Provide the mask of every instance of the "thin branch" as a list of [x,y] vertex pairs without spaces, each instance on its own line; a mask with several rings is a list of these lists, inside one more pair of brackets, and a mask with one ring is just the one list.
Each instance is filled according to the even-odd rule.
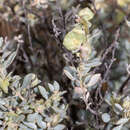
[[118,93],[122,93],[123,91],[123,90],[128,83],[130,79],[130,74],[125,81],[124,81],[119,90]]

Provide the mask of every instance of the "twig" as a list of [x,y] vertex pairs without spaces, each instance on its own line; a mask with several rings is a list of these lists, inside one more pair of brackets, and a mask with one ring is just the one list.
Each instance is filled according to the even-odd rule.
[[103,62],[106,57],[108,54],[108,53],[112,51],[113,47],[115,47],[115,43],[116,45],[118,38],[119,40],[119,36],[120,28],[118,28],[116,32],[114,41],[113,42],[110,46],[106,51],[103,56],[101,60]]
[[[107,37],[106,33],[103,22],[99,19],[99,20],[100,27],[103,32],[104,37],[103,35],[104,43],[107,44],[105,42],[107,41]],[[96,9],[95,0],[91,0],[93,6],[97,16],[99,18],[99,11]]]
[[101,91],[102,83],[104,83],[105,82],[108,75],[113,64],[115,60],[115,53],[117,41],[119,38],[119,36],[120,28],[118,28],[115,35],[115,38],[112,44],[111,45],[107,50],[105,54],[104,54],[102,59],[100,60],[103,62],[109,52],[110,53],[112,50],[112,58],[110,63],[109,66],[106,65],[107,70],[106,71],[104,75],[104,78],[102,79],[96,92],[96,101],[98,98],[98,93],[101,99],[103,99],[102,96]]
[[28,38],[30,45],[30,49],[33,50],[32,44],[32,40],[31,36],[30,27],[27,17],[27,12],[25,4],[26,1],[23,1],[22,4],[24,10],[25,18],[26,16],[26,21],[25,22],[27,23],[25,23],[27,27],[28,37]]
[[118,93],[122,93],[122,92],[124,88],[128,83],[128,82],[130,79],[130,75],[128,75],[127,79],[124,81],[119,90]]
[[130,65],[128,65],[127,68],[128,75],[127,78],[120,87],[119,91],[118,92],[118,93],[122,93],[123,91],[123,90],[129,81],[130,79]]

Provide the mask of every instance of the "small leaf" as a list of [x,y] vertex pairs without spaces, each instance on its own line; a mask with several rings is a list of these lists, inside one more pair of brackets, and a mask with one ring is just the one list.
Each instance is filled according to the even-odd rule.
[[127,123],[129,120],[128,118],[122,118],[115,123],[118,125],[119,125]]
[[48,99],[48,93],[44,87],[40,86],[37,87],[39,88],[41,95],[44,97],[42,98]]
[[0,49],[2,47],[3,43],[3,39],[4,38],[0,37]]
[[25,119],[25,115],[19,115],[17,118],[16,122],[21,122]]
[[0,125],[3,125],[3,121],[0,120]]
[[108,113],[104,113],[103,115],[102,113],[102,120],[106,123],[108,123],[110,120],[110,115]]
[[22,88],[27,88],[27,87],[31,86],[32,80],[35,75],[33,73],[29,73],[31,74],[28,74],[25,76],[23,81]]
[[29,129],[32,130],[26,126],[22,124],[20,124],[19,127],[20,127],[19,130],[27,130]]
[[65,75],[71,80],[74,81],[75,79],[68,70],[64,70]]
[[121,105],[117,103],[114,104],[114,105],[116,109],[118,109],[121,113],[123,110],[123,109]]
[[84,66],[88,67],[95,67],[101,65],[101,63],[98,59],[96,60],[97,59],[90,61],[92,62],[87,62],[89,63]]
[[46,122],[42,121],[42,117],[39,115],[37,115],[37,120],[36,121],[38,126],[43,129],[46,129],[47,125]]
[[91,78],[87,85],[89,87],[96,85],[101,78],[101,74],[94,74]]
[[7,108],[4,106],[0,104],[0,109],[4,111],[7,111]]
[[126,23],[129,28],[130,26],[130,21],[129,21],[125,18]]
[[16,56],[17,52],[15,51],[16,52],[12,52],[10,56],[9,54],[9,56],[5,62],[4,63],[4,67],[7,68],[8,68],[13,61]]
[[2,58],[3,59],[7,58],[12,52],[11,51],[7,51],[3,53]]
[[63,130],[65,127],[65,125],[59,124],[55,127],[54,126],[54,130]]
[[37,77],[37,76],[33,74],[32,79],[32,87],[36,86],[37,85],[41,82]]
[[55,91],[59,91],[60,87],[59,83],[55,81],[54,82]]
[[29,114],[27,117],[27,121],[30,122],[35,122],[37,114],[38,113],[33,113],[35,114]]
[[35,123],[26,122],[22,122],[25,123],[23,124],[30,128],[35,129],[37,129],[37,127]]
[[63,44],[67,49],[71,51],[78,50],[81,46],[81,44],[85,42],[86,38],[85,33],[85,31],[83,30],[81,25],[77,25],[74,29],[71,29],[73,30],[66,34],[66,35],[64,39]]
[[90,73],[89,75],[85,77],[84,82],[84,84],[87,84],[90,80],[92,76]]
[[82,18],[86,20],[87,21],[91,20],[92,19],[94,15],[92,11],[88,8],[85,8],[81,10],[78,15]]
[[55,89],[53,85],[49,83],[48,82],[48,86],[51,92],[53,92]]
[[123,125],[119,125],[119,126],[113,128],[112,130],[122,130]]
[[9,82],[8,79],[5,78],[5,79],[0,78],[0,88],[6,93],[8,93]]

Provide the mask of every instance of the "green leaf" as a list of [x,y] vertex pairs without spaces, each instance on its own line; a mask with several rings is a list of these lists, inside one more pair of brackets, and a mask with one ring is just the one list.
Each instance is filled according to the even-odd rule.
[[85,8],[81,10],[78,15],[86,21],[86,22],[92,19],[94,15],[92,11],[88,8]]
[[85,31],[83,30],[81,25],[77,25],[74,29],[71,30],[73,31],[71,31],[66,35],[64,39],[63,44],[68,50],[73,51],[78,50],[80,48],[81,44],[83,44],[85,41],[86,40]]
[[0,78],[0,88],[6,93],[8,93],[9,81],[6,77],[5,79]]

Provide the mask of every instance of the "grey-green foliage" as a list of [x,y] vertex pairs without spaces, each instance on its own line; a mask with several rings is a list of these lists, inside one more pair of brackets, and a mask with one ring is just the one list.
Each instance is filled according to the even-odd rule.
[[56,130],[60,129],[61,130],[65,128],[65,126],[61,123],[64,118],[66,118],[66,115],[67,105],[66,105],[62,103],[61,105],[60,101],[62,100],[62,95],[66,92],[61,92],[60,89],[60,85],[55,80],[53,85],[49,83],[47,87],[38,84],[42,81],[40,81],[35,74],[31,73],[23,77],[21,77],[18,75],[13,75],[10,71],[10,73],[6,71],[9,66],[13,61],[17,54],[18,48],[14,51],[12,52],[7,50],[7,49],[3,51],[3,48],[4,50],[6,45],[2,44],[3,40],[1,37],[0,42],[0,51],[2,52],[2,56],[0,58],[0,127],[1,129],[14,130],[35,130],[52,129]]

